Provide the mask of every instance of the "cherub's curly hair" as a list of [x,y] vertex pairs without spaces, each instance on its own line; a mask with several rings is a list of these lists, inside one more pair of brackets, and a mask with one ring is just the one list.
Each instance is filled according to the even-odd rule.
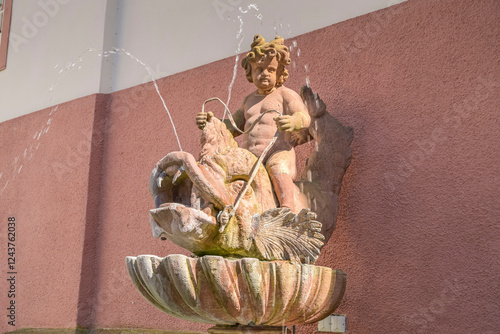
[[287,65],[291,63],[288,47],[284,45],[284,40],[281,36],[276,36],[275,39],[270,42],[265,42],[265,39],[260,35],[255,35],[253,43],[251,45],[251,50],[242,61],[241,65],[245,69],[247,80],[253,83],[251,63],[259,60],[263,57],[276,57],[278,63],[276,87],[280,87],[288,79],[288,72],[285,67]]

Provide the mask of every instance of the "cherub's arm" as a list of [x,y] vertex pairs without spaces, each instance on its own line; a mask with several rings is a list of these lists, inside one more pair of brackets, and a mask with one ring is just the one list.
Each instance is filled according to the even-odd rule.
[[283,132],[290,132],[303,129],[309,127],[311,120],[307,108],[304,104],[300,96],[296,93],[289,89],[287,89],[282,92],[284,111],[286,111],[286,115],[283,115],[275,118],[277,125],[279,130]]
[[[233,119],[238,128],[243,131],[245,125],[244,108],[244,103],[241,107],[232,114]],[[196,123],[199,128],[203,130],[206,125],[206,122],[210,120],[210,118],[214,116],[212,112],[200,112],[196,118]],[[236,137],[242,133],[234,129],[228,117],[223,121],[226,126],[228,130],[232,133],[233,137]]]

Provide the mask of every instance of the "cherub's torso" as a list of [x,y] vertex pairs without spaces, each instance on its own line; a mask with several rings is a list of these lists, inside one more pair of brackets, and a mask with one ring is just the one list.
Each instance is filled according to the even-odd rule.
[[[267,95],[260,94],[256,91],[248,95],[243,106],[244,110],[245,122],[244,130],[248,130],[261,114],[270,109],[276,110],[283,114],[286,114],[286,108],[284,108],[285,101],[282,92],[289,89],[282,86]],[[274,118],[280,115],[275,112],[267,112],[260,120],[249,134],[243,135],[243,141],[241,147],[245,148],[256,155],[257,157],[261,155],[264,150],[273,138],[277,130],[276,121],[275,123]],[[288,135],[280,132],[278,138],[271,151],[267,156],[268,158],[274,152],[279,150],[290,149],[290,147]]]

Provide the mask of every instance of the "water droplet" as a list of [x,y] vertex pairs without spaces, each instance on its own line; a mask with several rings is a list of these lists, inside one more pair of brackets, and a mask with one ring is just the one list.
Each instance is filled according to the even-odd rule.
[[306,63],[304,66],[306,73],[308,70],[308,66]]
[[296,66],[296,62],[294,61],[292,61],[292,66],[295,70]]
[[[84,60],[84,55],[90,52],[94,52],[99,57],[107,57],[112,54],[126,55],[139,64],[146,68],[147,68],[148,72],[152,77],[155,88],[158,95],[168,115],[174,131],[180,151],[182,151],[182,149],[178,135],[172,118],[164,100],[160,92],[157,84],[153,76],[145,63],[124,49],[113,47],[113,50],[99,50],[92,48],[87,49],[82,53],[80,55],[77,62],[72,63],[68,61],[65,65],[65,68],[60,68],[61,66],[57,65],[53,68],[58,69],[58,73],[61,74],[68,71],[72,68],[76,66],[78,70],[82,69],[82,66],[77,64]],[[34,134],[33,139],[37,138],[38,141],[42,134],[50,131],[48,126],[45,130],[42,126],[42,129]],[[49,117],[58,109],[58,105],[50,112]],[[243,20],[240,17],[240,24],[241,22],[240,31],[240,36],[242,31]],[[247,8],[252,8],[258,10],[257,6],[252,4]],[[51,88],[51,91],[55,90],[58,84],[54,84]],[[50,124],[50,120],[47,121],[47,125]],[[40,142],[35,148],[38,149]],[[50,99],[51,102],[53,100],[53,96]],[[241,46],[241,39],[239,44]]]
[[21,165],[17,173],[19,174],[23,166]]
[[307,87],[310,87],[310,82],[309,77],[306,77],[306,83]]
[[297,51],[297,56],[300,56],[301,51],[300,47]]
[[49,118],[46,124],[50,124],[51,122],[51,118]]
[[293,46],[296,47],[297,47],[297,43],[296,40],[293,40]]
[[7,180],[6,184],[4,186],[0,192],[0,195],[2,195],[4,190],[5,190],[10,180]]
[[263,19],[263,15],[262,14],[259,14],[255,16],[260,20],[261,20]]

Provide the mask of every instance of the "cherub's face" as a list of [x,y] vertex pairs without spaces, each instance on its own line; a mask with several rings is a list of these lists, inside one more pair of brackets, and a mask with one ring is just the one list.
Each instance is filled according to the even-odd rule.
[[257,87],[260,93],[267,93],[271,91],[275,86],[277,78],[278,61],[277,61],[276,57],[266,57],[265,59],[261,58],[256,61],[251,63],[252,71],[252,77],[254,85]]

